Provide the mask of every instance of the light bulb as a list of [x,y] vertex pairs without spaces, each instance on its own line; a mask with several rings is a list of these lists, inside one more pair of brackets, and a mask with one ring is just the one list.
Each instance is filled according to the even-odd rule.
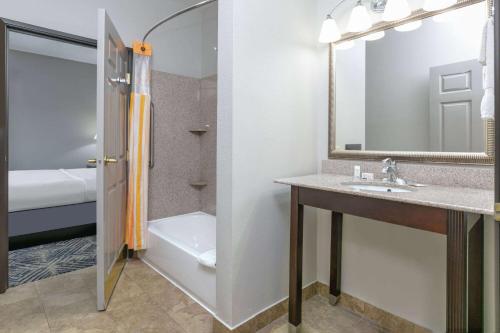
[[382,16],[383,21],[389,22],[399,20],[407,17],[411,14],[411,10],[409,5],[406,0],[388,0],[386,4],[385,9]]
[[405,32],[412,31],[417,29],[422,25],[422,21],[420,20],[416,20],[418,21],[414,21],[401,25],[395,27],[394,30],[401,32]]
[[362,40],[367,41],[373,41],[378,40],[384,37],[385,36],[385,32],[384,31],[380,31],[378,32],[377,32],[370,34],[366,36],[361,37]]
[[347,31],[352,32],[360,32],[368,30],[372,25],[371,19],[365,6],[359,3],[353,9],[351,13],[347,29]]
[[434,11],[444,9],[453,5],[457,3],[457,0],[425,0],[424,4],[422,8],[426,11]]
[[340,50],[347,50],[353,47],[355,43],[351,40],[345,42],[343,42],[337,45],[335,45],[335,49]]
[[322,43],[331,43],[336,41],[340,39],[341,38],[341,34],[336,22],[329,14],[323,23],[319,38],[319,42]]

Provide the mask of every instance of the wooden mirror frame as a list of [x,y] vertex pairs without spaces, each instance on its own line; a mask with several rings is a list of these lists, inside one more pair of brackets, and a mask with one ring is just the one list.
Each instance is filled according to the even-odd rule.
[[455,152],[389,151],[366,151],[344,150],[336,150],[336,137],[335,139],[336,125],[335,94],[335,66],[334,49],[336,44],[356,39],[377,32],[387,30],[406,23],[431,17],[439,14],[486,1],[488,14],[492,16],[493,0],[459,0],[456,4],[445,9],[431,12],[427,12],[421,9],[416,10],[408,17],[399,21],[389,22],[378,22],[369,30],[358,33],[349,33],[343,34],[340,40],[334,43],[330,44],[329,57],[329,130],[328,155],[330,159],[357,159],[380,160],[389,157],[399,161],[407,161],[437,163],[468,164],[489,165],[494,165],[495,143],[495,120],[485,120],[485,152]]

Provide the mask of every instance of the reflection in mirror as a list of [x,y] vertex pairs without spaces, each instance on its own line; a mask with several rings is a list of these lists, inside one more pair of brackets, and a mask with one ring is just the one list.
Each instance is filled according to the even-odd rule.
[[365,37],[355,40],[351,48],[344,44],[341,49],[335,48],[335,146],[337,150],[448,152],[485,152],[485,122],[480,115],[480,106],[484,92],[482,78],[482,65],[478,62],[484,25],[487,19],[486,1],[425,19],[419,24],[408,25],[388,30],[378,39]]

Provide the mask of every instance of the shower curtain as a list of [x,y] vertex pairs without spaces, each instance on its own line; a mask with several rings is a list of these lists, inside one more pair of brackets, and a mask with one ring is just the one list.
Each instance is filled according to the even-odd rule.
[[148,185],[149,143],[150,121],[150,106],[151,94],[150,90],[151,72],[151,60],[152,50],[150,45],[142,42],[135,42],[133,45],[133,81],[130,99],[128,138],[128,157],[129,167],[128,171],[127,216],[126,241],[129,249],[140,250],[147,248],[146,230],[147,232]]

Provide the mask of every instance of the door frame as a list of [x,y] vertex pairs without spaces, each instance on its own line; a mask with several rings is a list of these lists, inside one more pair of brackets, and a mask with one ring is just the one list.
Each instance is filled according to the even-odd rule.
[[8,32],[16,32],[35,36],[97,49],[97,40],[88,38],[28,24],[3,18],[0,18],[0,294],[5,292],[8,287],[8,250],[9,246],[8,229],[8,127],[8,42]]
[[[500,163],[499,159],[500,153],[500,77],[500,58],[498,55],[500,51],[500,10],[495,10],[493,14],[494,18],[494,54],[496,55],[494,61],[494,86],[495,104],[494,102],[495,110],[495,137],[494,141],[495,147],[494,184],[495,210],[495,220],[500,223]],[[500,255],[497,247],[494,252],[497,257],[497,286],[500,286]],[[494,8],[500,8],[500,0],[492,0]],[[497,287],[497,298],[500,298],[500,288]],[[500,237],[500,226],[496,226],[498,233],[498,237]],[[499,303],[497,299],[497,307]],[[497,309],[497,317],[498,313],[499,309]]]

